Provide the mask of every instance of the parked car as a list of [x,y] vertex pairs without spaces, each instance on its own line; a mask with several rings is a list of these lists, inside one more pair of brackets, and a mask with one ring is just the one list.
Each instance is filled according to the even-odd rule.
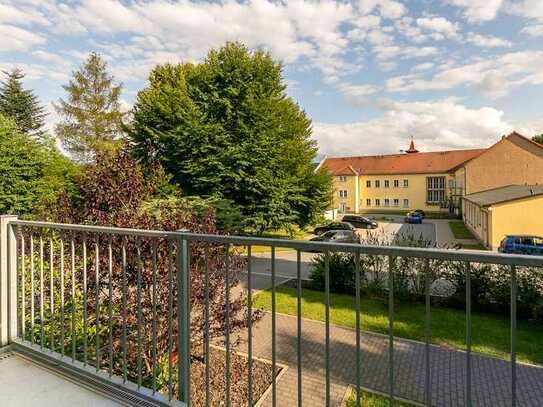
[[339,243],[360,243],[360,239],[358,235],[354,231],[350,230],[335,230],[331,231],[328,231],[309,240],[313,241],[328,242]]
[[414,212],[409,212],[405,217],[404,219],[405,223],[416,224],[422,224],[423,218],[420,214],[420,213],[413,211]]
[[526,235],[507,235],[501,242],[498,251],[502,253],[510,253],[532,255],[539,255],[543,256],[543,237]]
[[369,229],[374,229],[378,227],[378,223],[366,217],[365,217],[358,215],[345,215],[342,219],[343,222],[347,222],[351,224],[356,228]]
[[313,233],[316,235],[319,235],[325,232],[335,230],[348,230],[355,231],[356,229],[353,225],[347,222],[332,222],[325,225],[320,225],[315,228]]
[[417,209],[411,212],[418,214],[424,219],[425,217],[425,213],[424,211],[420,209]]

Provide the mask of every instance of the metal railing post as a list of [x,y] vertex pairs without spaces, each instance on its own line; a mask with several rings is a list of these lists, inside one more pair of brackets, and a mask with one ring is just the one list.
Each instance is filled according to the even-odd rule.
[[16,238],[14,229],[9,223],[18,219],[15,215],[1,215],[0,218],[0,347],[9,344],[18,334],[17,330],[18,326],[17,321],[17,261]]
[[185,403],[187,407],[190,407],[190,337],[190,272],[188,258],[188,240],[178,236],[177,241],[177,280],[178,288],[177,309],[178,331],[178,376],[179,400]]

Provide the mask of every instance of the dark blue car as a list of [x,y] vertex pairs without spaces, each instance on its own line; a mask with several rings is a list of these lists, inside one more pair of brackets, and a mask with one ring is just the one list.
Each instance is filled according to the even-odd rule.
[[422,214],[418,212],[409,212],[405,217],[404,219],[405,223],[418,224],[422,224],[423,218]]
[[498,250],[499,252],[504,253],[509,253],[531,255],[536,255],[543,256],[543,237],[534,236],[526,235],[507,235],[502,241]]

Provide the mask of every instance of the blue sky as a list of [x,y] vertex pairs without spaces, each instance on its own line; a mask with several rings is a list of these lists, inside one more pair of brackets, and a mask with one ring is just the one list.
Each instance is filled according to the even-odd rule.
[[515,129],[528,136],[543,131],[543,0],[430,0],[288,1],[248,0],[244,1],[110,0],[0,0],[0,70],[18,66],[27,73],[26,86],[34,88],[50,112],[48,122],[51,128],[58,119],[50,103],[65,95],[62,86],[90,51],[97,51],[107,59],[112,73],[124,85],[123,106],[129,109],[138,90],[144,87],[149,70],[158,63],[201,60],[208,50],[230,40],[238,40],[253,48],[264,48],[283,64],[289,93],[313,119],[313,133],[322,154],[337,155],[392,153],[406,147],[412,135],[421,150],[472,148],[490,145],[502,135]]

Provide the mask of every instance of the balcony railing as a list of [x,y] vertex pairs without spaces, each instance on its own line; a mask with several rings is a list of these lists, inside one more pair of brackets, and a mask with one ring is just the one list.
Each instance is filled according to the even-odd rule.
[[[432,384],[431,270],[435,261],[461,263],[465,271],[465,317],[464,392],[457,405],[476,406],[473,377],[471,269],[473,264],[492,264],[510,267],[510,397],[506,404],[517,405],[517,290],[516,271],[518,267],[543,267],[543,257],[499,254],[484,252],[331,243],[130,229],[24,221],[11,217],[2,217],[0,256],[1,264],[1,344],[10,346],[44,364],[52,365],[86,384],[121,400],[141,405],[211,405],[210,350],[217,342],[224,351],[224,405],[232,405],[232,355],[235,350],[233,309],[235,280],[241,267],[247,275],[246,311],[242,328],[247,334],[247,405],[254,405],[254,332],[257,311],[253,307],[253,246],[270,247],[271,337],[271,378],[276,378],[280,368],[277,347],[277,289],[278,285],[277,248],[293,249],[296,274],[293,280],[296,290],[295,354],[295,404],[302,406],[307,395],[303,389],[305,367],[303,342],[305,321],[302,317],[302,253],[307,252],[320,253],[325,257],[324,286],[324,406],[334,405],[331,390],[337,361],[331,358],[331,284],[330,255],[336,252],[351,253],[355,258],[356,271],[355,304],[356,316],[355,339],[355,382],[356,405],[361,406],[362,369],[373,369],[362,364],[361,297],[361,256],[375,256],[384,260],[388,301],[387,368],[388,384],[384,391],[392,404],[405,396],[396,392],[396,358],[394,269],[401,258],[418,258],[424,265],[423,273],[425,314],[424,341],[424,362],[418,369],[422,371],[424,396],[415,402],[429,406],[440,405]],[[204,400],[195,400],[192,394],[191,377],[195,351],[205,366],[202,382]],[[218,303],[210,303],[210,294],[223,291],[224,304],[219,322],[210,320],[217,312]],[[278,381],[273,379],[268,392],[272,406],[280,405]]]

